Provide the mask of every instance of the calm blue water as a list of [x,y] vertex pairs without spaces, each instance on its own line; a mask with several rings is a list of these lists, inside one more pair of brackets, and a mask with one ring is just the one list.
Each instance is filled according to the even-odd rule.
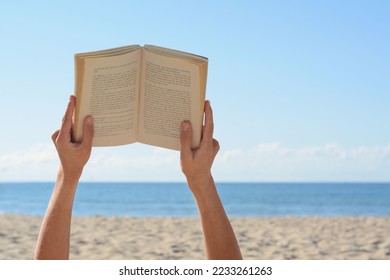
[[[351,183],[345,184],[325,183],[218,183],[217,187],[226,210],[229,216],[244,216],[248,217],[267,216],[351,216],[357,215],[370,216],[390,216],[390,183]],[[80,183],[77,192],[74,207],[74,215],[101,215],[162,217],[167,216],[194,216],[198,214],[193,197],[185,183]],[[0,213],[16,213],[32,215],[44,215],[53,187],[53,183],[0,183]]]

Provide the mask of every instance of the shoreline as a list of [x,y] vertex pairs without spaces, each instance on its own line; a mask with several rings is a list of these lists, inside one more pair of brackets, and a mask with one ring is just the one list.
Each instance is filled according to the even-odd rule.
[[[230,219],[238,240],[244,259],[300,259],[304,260],[325,259],[390,259],[390,217],[358,216],[341,217],[291,216],[282,217],[234,217]],[[205,259],[200,221],[198,217],[137,217],[115,216],[75,216],[72,220],[70,259],[141,259],[145,260],[156,259]],[[0,260],[13,259],[33,259],[37,238],[43,217],[14,214],[0,214]]]

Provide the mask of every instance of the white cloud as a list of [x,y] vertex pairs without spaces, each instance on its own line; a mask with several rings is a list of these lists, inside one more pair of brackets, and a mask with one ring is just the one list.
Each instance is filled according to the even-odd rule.
[[272,156],[283,157],[288,155],[291,151],[291,149],[285,147],[279,142],[275,142],[273,143],[263,143],[258,145],[254,150],[254,154],[259,157],[267,156],[271,155]]
[[219,161],[227,163],[235,160],[243,155],[243,153],[242,149],[233,149],[235,150],[231,150],[223,151],[218,157]]
[[121,169],[134,168],[150,168],[162,166],[168,164],[172,164],[177,162],[177,156],[171,153],[167,152],[165,153],[159,150],[155,150],[150,154],[146,156],[141,156],[133,157],[125,155],[119,154],[114,154],[100,153],[95,156],[93,155],[88,165],[99,166],[117,168]]
[[[279,142],[261,143],[254,147],[221,150],[214,164],[213,171],[215,179],[219,181],[358,181],[390,181],[390,145],[374,146],[345,147],[337,143],[297,147],[292,147]],[[83,180],[102,181],[173,181],[184,180],[179,164],[179,152],[135,144],[117,148],[94,149],[90,160],[83,175]],[[0,181],[16,181],[45,180],[54,181],[59,163],[55,147],[51,144],[38,144],[23,150],[4,154],[0,154]]]
[[[298,147],[290,147],[280,142],[274,142],[272,143],[262,143],[253,148],[241,149],[239,153],[235,153],[238,150],[224,151],[221,157],[217,162],[216,170],[223,180],[256,181],[372,181],[390,181],[390,145],[380,146],[366,146],[347,148],[337,143],[330,143],[321,145]],[[225,155],[229,156],[227,161]]]
[[389,160],[390,154],[390,145],[384,146],[374,146],[372,147],[366,146],[346,148],[337,143],[332,143],[321,145],[295,148],[286,146],[279,142],[267,143],[258,145],[254,150],[255,157],[259,160],[269,157],[274,159],[279,158],[294,160],[298,162],[316,160],[329,160],[329,159],[341,161],[356,160],[369,160],[383,163],[387,160]]
[[[123,152],[126,148],[119,149],[111,148],[104,149],[98,148],[94,149],[91,157],[86,167],[82,179],[87,180],[118,181],[122,180],[129,181],[158,181],[160,177],[163,180],[182,180],[179,165],[179,155],[177,152],[164,149],[150,147],[140,154],[135,151],[129,146],[125,146],[130,151],[135,153]],[[36,144],[35,146],[18,151],[0,155],[0,181],[54,181],[59,165],[59,159],[55,148],[53,144]],[[176,177],[171,174],[177,174]]]
[[55,176],[59,162],[55,148],[52,144],[37,144],[27,149],[6,154],[0,155],[0,181],[9,181],[44,180],[50,180],[47,176]]
[[124,151],[117,153],[110,152],[110,150],[106,150],[102,151],[97,149],[93,151],[93,153],[83,178],[86,180],[99,181],[97,180],[114,181],[172,181],[183,180],[179,165],[179,156],[178,152],[159,148],[145,148],[140,151],[136,151],[134,147],[129,146],[125,146]]
[[7,163],[22,164],[20,165],[27,164],[32,164],[30,163],[36,164],[41,163],[50,162],[57,159],[57,156],[53,145],[41,144],[37,144],[26,150],[3,155],[0,155],[0,163]]

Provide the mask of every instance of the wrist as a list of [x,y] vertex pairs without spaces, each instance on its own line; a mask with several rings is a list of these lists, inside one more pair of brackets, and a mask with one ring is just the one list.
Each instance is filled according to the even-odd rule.
[[187,182],[197,202],[202,203],[203,205],[203,201],[209,201],[211,196],[212,198],[217,192],[212,175],[210,173],[210,176],[205,177],[207,178],[202,178],[202,180],[187,180]]
[[57,178],[53,192],[51,200],[49,207],[56,207],[60,211],[72,211],[73,202],[81,173],[79,175],[75,173],[69,173],[64,170],[61,164],[58,171]]
[[77,185],[82,173],[82,170],[70,170],[64,169],[62,165],[61,164],[57,175],[57,180],[68,185]]

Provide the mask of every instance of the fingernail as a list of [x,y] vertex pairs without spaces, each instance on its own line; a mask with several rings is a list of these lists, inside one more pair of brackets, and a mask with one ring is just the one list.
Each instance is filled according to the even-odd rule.
[[182,131],[187,131],[189,127],[189,124],[187,122],[183,122],[182,125]]
[[92,116],[88,116],[87,119],[87,124],[89,125],[93,125],[93,117]]

